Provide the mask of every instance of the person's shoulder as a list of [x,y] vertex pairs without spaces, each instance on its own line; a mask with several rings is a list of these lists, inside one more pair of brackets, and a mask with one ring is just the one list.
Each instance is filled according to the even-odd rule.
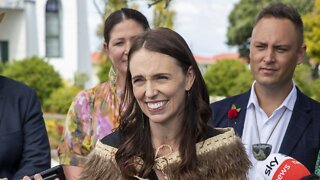
[[86,89],[83,90],[78,93],[80,94],[94,94],[102,92],[106,90],[109,90],[111,86],[109,82],[104,82],[104,83],[96,85],[96,86]]
[[120,145],[123,139],[123,135],[120,131],[116,131],[106,136],[100,140],[102,144],[103,144],[114,147],[114,148],[118,148]]
[[215,128],[214,128],[210,126],[208,126],[207,133],[207,138],[206,136],[207,139],[215,136],[221,134],[221,132]]
[[108,90],[109,90],[111,86],[112,86],[110,82],[106,81],[107,82],[104,82],[93,87],[87,90],[90,91],[95,91],[95,92],[107,89]]
[[320,111],[320,102],[313,99],[302,92],[297,88],[298,90],[298,98],[300,95],[300,99],[306,102],[311,105],[312,108]]
[[215,151],[222,148],[225,149],[229,147],[233,149],[236,148],[234,149],[242,148],[243,152],[244,150],[244,148],[241,142],[241,141],[240,137],[236,135],[234,129],[232,128],[212,128],[208,131],[207,135],[208,133],[207,139],[201,142],[197,143],[197,145],[200,151],[208,152],[211,151]]
[[109,82],[105,82],[103,83],[90,88],[81,90],[76,96],[75,95],[74,101],[78,101],[78,100],[82,101],[83,99],[87,99],[89,101],[97,98],[104,97],[110,92],[110,86],[111,86]]
[[[215,136],[209,138],[204,141],[197,144],[197,153],[199,164],[204,164],[208,170],[208,174],[213,175],[219,179],[222,179],[228,177],[227,179],[235,179],[236,176],[239,179],[245,179],[247,172],[250,166],[250,162],[248,158],[243,145],[240,138],[236,136],[234,130],[231,128],[214,128],[209,131],[213,132]],[[223,169],[223,172],[220,170]],[[216,165],[219,164],[219,166]]]
[[208,126],[207,135],[207,139],[209,139],[213,137],[218,137],[222,136],[231,137],[236,136],[234,130],[231,128],[215,128]]
[[4,90],[11,93],[11,94],[15,94],[15,92],[19,92],[21,94],[26,94],[28,92],[33,92],[34,90],[34,89],[27,85],[22,82],[13,79],[7,78],[9,77],[0,76],[0,89]]

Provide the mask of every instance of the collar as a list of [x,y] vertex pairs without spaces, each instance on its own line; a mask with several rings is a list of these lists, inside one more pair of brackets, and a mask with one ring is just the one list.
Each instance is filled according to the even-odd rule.
[[[282,108],[283,106],[287,108],[288,110],[293,111],[294,105],[297,98],[297,89],[294,82],[292,81],[293,86],[292,89],[280,106],[276,109],[275,110],[275,111]],[[256,81],[254,81],[251,87],[251,90],[249,100],[247,105],[247,109],[251,108],[253,106],[257,108],[261,108],[259,104],[257,96],[255,92],[254,88]]]

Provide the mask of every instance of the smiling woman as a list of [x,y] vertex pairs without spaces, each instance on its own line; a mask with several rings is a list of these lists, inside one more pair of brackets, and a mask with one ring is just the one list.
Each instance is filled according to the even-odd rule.
[[193,82],[194,82],[195,76],[194,72],[190,66],[187,73],[183,72],[181,67],[177,64],[175,59],[167,55],[142,49],[132,55],[130,63],[130,69],[132,77],[132,82],[134,95],[138,103],[145,115],[149,117],[149,122],[152,127],[159,123],[168,125],[179,128],[181,121],[175,121],[175,119],[181,119],[184,107],[183,105],[185,100],[185,95],[190,89]]
[[81,179],[131,179],[135,178],[143,179],[246,179],[246,173],[249,167],[249,162],[242,144],[232,129],[216,129],[206,126],[210,116],[209,97],[205,84],[196,62],[187,44],[181,36],[172,30],[164,28],[160,28],[148,31],[136,39],[129,53],[128,69],[124,102],[127,106],[120,118],[120,125],[117,131],[105,137],[97,143],[96,147],[85,167]]

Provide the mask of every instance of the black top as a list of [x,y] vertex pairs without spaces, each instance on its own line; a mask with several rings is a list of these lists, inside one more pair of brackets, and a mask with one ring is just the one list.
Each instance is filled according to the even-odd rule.
[[[118,148],[123,140],[124,138],[124,137],[123,133],[119,131],[116,131],[106,136],[100,140],[102,143],[113,147],[116,148]],[[213,137],[217,135],[221,134],[221,132],[209,126],[208,127],[206,139]]]

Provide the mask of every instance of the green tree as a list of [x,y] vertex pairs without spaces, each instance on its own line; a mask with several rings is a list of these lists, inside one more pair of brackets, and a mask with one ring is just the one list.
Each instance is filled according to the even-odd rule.
[[153,11],[153,27],[165,27],[173,29],[174,25],[174,22],[175,12],[171,10],[169,10],[169,6],[165,1],[161,1],[155,5]]
[[249,89],[253,80],[252,76],[249,69],[243,62],[238,59],[230,59],[226,60],[222,60],[210,66],[205,74],[204,73],[204,78],[208,88],[209,94],[213,96],[221,96],[228,97],[244,92]]
[[305,42],[307,46],[307,54],[310,59],[311,59],[311,63],[314,65],[313,68],[313,77],[315,78],[319,78],[319,74],[320,54],[320,0],[316,0],[314,6],[313,11],[303,16],[303,19],[305,27],[304,32]]
[[89,78],[88,74],[81,72],[76,72],[74,75],[74,85],[78,87],[83,89],[85,85],[85,84],[89,79]]
[[98,73],[97,74],[98,77],[100,82],[101,83],[105,82],[109,80],[109,76],[108,76],[110,69],[112,65],[111,62],[111,60],[106,60],[104,61],[100,64]]
[[301,64],[296,67],[293,78],[296,85],[302,92],[309,96],[312,96],[312,92],[311,85],[313,81],[312,74],[312,70],[310,66],[306,64]]
[[97,31],[97,36],[103,38],[104,28],[104,22],[107,17],[113,12],[124,7],[128,7],[128,3],[127,0],[104,0],[105,5],[104,8],[103,12],[101,12],[97,4],[96,6],[99,13],[100,11],[101,18],[101,22],[98,26]]
[[3,75],[24,83],[34,88],[37,92],[40,101],[43,105],[44,100],[47,99],[54,90],[62,86],[62,80],[58,72],[55,71],[54,68],[43,59],[38,57],[33,56],[33,57],[26,58],[20,61],[13,61],[6,64],[4,68],[2,73]]
[[43,105],[45,112],[58,113],[63,114],[67,114],[69,108],[75,96],[80,92],[81,88],[78,86],[70,86],[66,85],[63,87],[61,87],[51,93],[50,97],[44,101],[44,105]]
[[230,14],[228,18],[229,20],[229,24],[227,32],[227,44],[231,46],[238,46],[238,51],[242,57],[248,57],[249,51],[249,39],[251,36],[251,32],[253,28],[253,24],[256,16],[261,9],[266,6],[273,2],[282,2],[291,5],[296,8],[302,14],[304,14],[311,11],[313,4],[314,0],[240,0],[234,7]]

